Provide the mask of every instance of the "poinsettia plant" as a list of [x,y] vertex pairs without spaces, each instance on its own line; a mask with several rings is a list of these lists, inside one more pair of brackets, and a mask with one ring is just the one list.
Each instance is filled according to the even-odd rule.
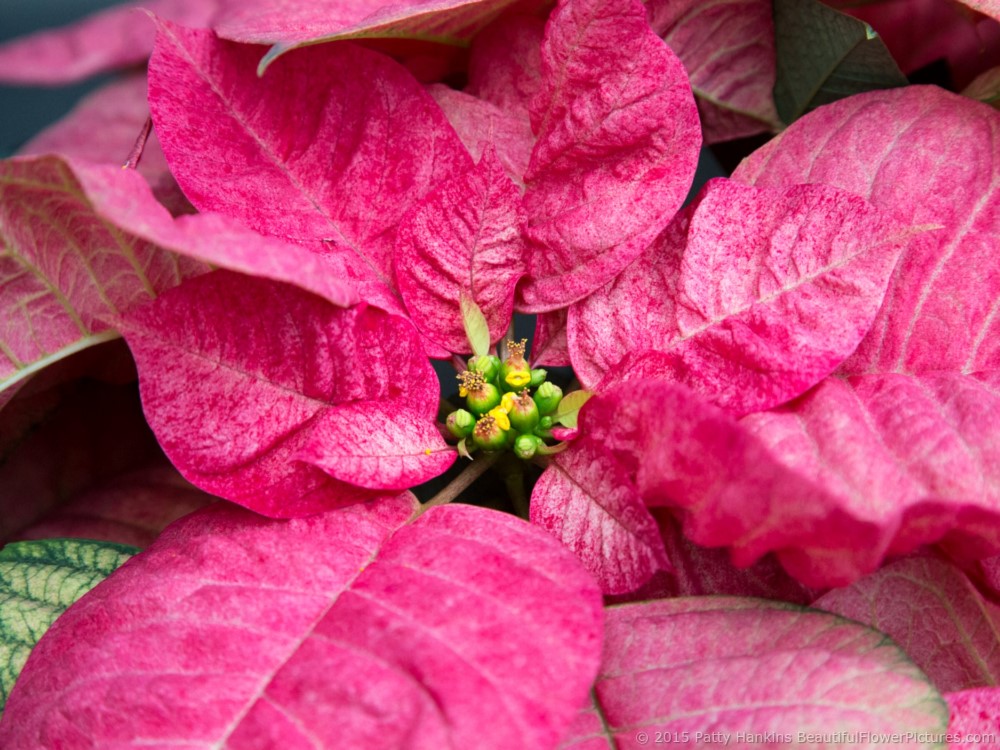
[[[908,51],[893,2],[871,3],[849,16],[821,2],[666,0],[442,0],[388,4],[347,0],[154,0],[0,46],[0,78],[47,84],[132,67],[0,165],[0,425],[0,582],[0,743],[4,748],[165,747],[707,747],[983,746],[998,742],[1000,712],[1000,115],[995,111],[1000,11],[993,3],[920,2]],[[740,165],[718,179],[694,181],[703,143]],[[533,337],[515,335],[515,314],[535,316]]]

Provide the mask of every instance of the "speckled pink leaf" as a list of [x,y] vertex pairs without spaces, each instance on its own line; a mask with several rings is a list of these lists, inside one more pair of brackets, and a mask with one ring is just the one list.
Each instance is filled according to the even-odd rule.
[[736,415],[769,408],[796,397],[830,373],[858,346],[875,317],[907,232],[896,222],[854,195],[820,186],[799,186],[782,192],[751,189],[730,181],[718,180],[709,183],[695,201],[626,272],[570,310],[567,333],[571,359],[584,387],[593,388],[603,379],[628,377],[627,367],[616,367],[625,354],[660,351],[658,376],[684,384]]
[[878,529],[878,541],[868,541],[879,554],[907,553],[926,543],[937,542],[957,559],[977,559],[1000,551],[1000,439],[995,428],[1000,415],[1000,372],[968,376],[952,373],[919,376],[892,374],[829,379],[797,401],[773,412],[747,416],[740,423],[767,444],[781,464],[827,489],[844,513]]
[[656,523],[644,505],[634,485],[619,463],[598,445],[584,438],[556,457],[538,480],[531,495],[530,522],[547,530],[575,553],[586,569],[594,575],[605,594],[623,594],[636,590],[656,574],[671,570]]
[[[944,734],[948,717],[947,706],[916,666],[882,634],[834,616],[771,602],[730,597],[693,597],[611,607],[606,610],[604,656],[594,690],[590,727],[581,719],[574,728],[581,733],[566,739],[560,748],[639,748],[656,744],[689,748],[724,747],[735,748],[880,748],[882,733],[913,734],[893,747],[926,748],[937,746],[917,739],[917,735]],[[599,736],[588,744],[587,729]]]
[[803,586],[786,572],[773,554],[767,555],[749,567],[739,568],[732,564],[728,551],[722,548],[708,548],[695,544],[684,537],[679,523],[667,508],[655,508],[651,510],[658,524],[668,559],[674,572],[670,594],[676,596],[730,595],[776,600],[805,606],[815,600],[824,591]]
[[16,535],[16,539],[80,538],[113,542],[141,548],[148,546],[169,523],[212,502],[217,499],[192,487],[161,457],[159,461],[129,473],[79,495],[62,504]]
[[606,446],[632,477],[645,504],[676,508],[682,517],[685,536],[704,547],[730,547],[734,564],[747,567],[768,552],[775,551],[784,566],[803,583],[819,588],[845,584],[874,569],[881,558],[877,528],[843,512],[838,506],[838,498],[813,481],[782,464],[755,435],[724,412],[704,402],[685,387],[660,380],[630,381],[591,399],[580,413],[581,432]]
[[504,171],[493,148],[487,148],[475,169],[446,180],[413,208],[400,225],[395,247],[395,273],[399,289],[414,323],[429,338],[451,352],[468,353],[472,352],[463,324],[459,300],[465,294],[478,305],[488,324],[490,342],[497,342],[508,328],[513,310],[514,288],[524,271],[524,245],[521,235],[524,211],[518,190]]
[[254,72],[261,48],[220,41],[213,34],[162,23],[150,67],[150,105],[165,154],[180,185],[196,208],[230,215],[263,233],[301,241],[324,241],[354,258],[345,265],[353,278],[382,288],[392,297],[391,258],[396,228],[404,213],[443,179],[472,167],[469,156],[438,106],[407,71],[387,57],[352,44],[322,45],[297,51],[276,62],[261,79]]
[[523,188],[523,176],[527,169],[535,139],[527,119],[514,117],[490,102],[440,84],[433,84],[427,89],[442,109],[471,155],[478,163],[486,145],[492,145],[508,176]]
[[[152,298],[186,278],[208,270],[203,263],[178,256],[142,238],[120,232],[119,227],[96,212],[76,176],[71,162],[52,157],[12,159],[0,162],[0,240],[6,249],[0,259],[0,390],[16,386],[45,367],[82,349],[118,337],[108,326],[119,311]],[[166,210],[155,201],[143,179],[135,174],[121,174],[122,179],[131,179],[147,193],[149,202],[166,216]]]
[[914,225],[943,226],[942,230],[926,233],[911,244],[893,276],[884,305],[870,333],[840,371],[849,374],[895,371],[917,373],[943,369],[971,372],[1000,368],[1000,269],[994,251],[1000,239],[1000,111],[937,88],[915,86],[851,97],[810,113],[749,158],[734,172],[734,179],[767,187],[782,187],[805,182],[831,184],[861,195]]
[[0,45],[0,80],[7,83],[37,85],[59,85],[73,82],[112,69],[143,63],[152,50],[155,33],[154,25],[140,9],[146,10],[170,20],[192,26],[204,26],[215,13],[220,0],[148,0],[115,7],[94,14],[77,23],[56,29],[42,31]]
[[836,589],[817,599],[812,606],[862,623],[889,635],[927,675],[941,692],[996,685],[1000,676],[1000,621],[993,620],[999,610],[983,599],[963,573],[944,560],[927,557],[916,557],[895,561],[846,588]]
[[944,696],[950,709],[950,718],[948,728],[948,750],[964,750],[968,748],[985,748],[995,750],[1000,747],[1000,733],[997,728],[1000,724],[1000,688],[979,688],[949,693]]
[[648,4],[651,26],[680,58],[691,79],[691,85],[697,101],[706,143],[713,143],[775,130],[781,127],[773,97],[776,69],[772,7],[770,0],[727,0],[723,2],[709,2],[705,0],[654,0]]
[[541,48],[546,24],[542,19],[523,15],[510,15],[502,18],[485,29],[474,39],[470,49],[467,92],[494,104],[513,117],[529,121],[531,100],[540,94],[543,84],[541,65]]
[[315,246],[308,247],[261,235],[244,227],[240,222],[218,214],[200,214],[173,219],[153,198],[146,186],[130,171],[72,161],[69,165],[93,209],[101,219],[130,234],[169,250],[225,268],[261,277],[290,283],[317,294],[338,305],[357,304],[360,291],[350,282],[344,255],[331,252],[315,252]]
[[305,3],[282,0],[229,0],[212,25],[222,38],[243,42],[275,44],[261,64],[262,70],[280,55],[305,44],[355,38],[407,38],[427,40],[442,44],[466,46],[479,30],[486,26],[506,8],[514,4],[516,0],[405,0],[401,2],[362,0],[315,0]]
[[522,308],[534,312],[556,309],[585,296],[615,276],[639,255],[670,220],[688,192],[695,169],[701,141],[696,108],[682,64],[649,27],[644,6],[637,0],[563,0],[548,21],[542,52],[543,84],[531,105],[532,127],[538,138],[526,178],[527,237],[532,248],[528,281],[520,290]]
[[[188,480],[209,492],[270,516],[287,517],[316,512],[357,500],[356,482],[374,490],[403,489],[442,473],[456,457],[432,425],[438,402],[438,380],[422,351],[420,340],[409,321],[370,307],[340,308],[291,286],[220,271],[190,281],[126,317],[121,327],[137,361],[145,413],[168,457]],[[339,457],[336,479],[320,468]]]
[[533,365],[569,366],[571,362],[566,335],[567,315],[566,308],[537,314],[532,347],[530,354]]
[[584,699],[598,667],[602,616],[598,589],[573,558],[546,534],[508,515],[468,506],[437,507],[410,521],[416,502],[408,495],[288,522],[269,521],[222,503],[172,525],[156,543],[83,599],[53,626],[35,649],[8,702],[0,726],[0,743],[10,750],[86,740],[103,746],[136,747],[141,743],[248,748],[375,747],[536,749],[554,747]]

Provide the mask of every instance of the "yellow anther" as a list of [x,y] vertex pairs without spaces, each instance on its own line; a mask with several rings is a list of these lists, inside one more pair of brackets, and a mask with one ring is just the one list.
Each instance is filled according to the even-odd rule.
[[507,392],[502,397],[499,408],[503,410],[508,415],[513,408],[515,396],[513,392]]
[[523,360],[526,349],[527,339],[523,337],[518,343],[508,339],[507,347],[509,354],[509,359],[514,361]]
[[517,388],[521,388],[528,385],[531,379],[530,372],[523,370],[515,370],[508,373],[505,378],[506,383],[511,386]]
[[497,425],[502,430],[507,432],[510,428],[510,421],[507,413],[502,406],[498,406],[488,412],[488,416],[492,417]]
[[464,398],[471,392],[475,392],[481,389],[485,384],[485,378],[481,373],[471,370],[466,370],[456,376],[459,381],[459,396]]

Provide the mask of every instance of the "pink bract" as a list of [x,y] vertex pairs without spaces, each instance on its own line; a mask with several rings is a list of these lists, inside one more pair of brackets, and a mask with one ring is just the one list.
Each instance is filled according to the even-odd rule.
[[403,310],[392,280],[392,252],[396,228],[404,214],[442,180],[472,167],[469,156],[438,106],[407,71],[387,57],[352,44],[323,45],[299,50],[278,60],[261,79],[255,73],[261,48],[220,41],[213,34],[163,23],[150,65],[150,105],[163,149],[181,187],[196,208],[227,214],[266,234],[310,244],[337,259],[366,300],[396,312]]
[[604,594],[623,594],[637,590],[656,574],[672,572],[657,526],[623,467],[599,446],[583,438],[553,460],[536,484],[531,496],[530,511],[531,522],[547,530],[574,552],[588,571],[596,577]]
[[[777,747],[878,748],[878,741],[859,739],[860,733],[944,733],[948,717],[947,707],[920,671],[880,633],[831,615],[773,602],[732,597],[697,597],[665,600],[607,608],[603,662],[594,687],[592,708],[578,718],[565,746],[592,748],[607,747],[609,740],[619,747],[637,748],[652,743],[699,747],[721,746],[741,748]],[[586,745],[589,734],[601,737]],[[925,747],[924,743],[912,742],[907,747]]]
[[681,63],[649,27],[644,6],[637,0],[583,0],[571,3],[563,0],[549,19],[542,48],[542,85],[530,105],[532,128],[538,137],[526,177],[525,203],[528,215],[529,275],[519,292],[521,309],[536,312],[560,308],[592,292],[626,267],[668,223],[686,195],[695,169],[701,140],[695,104]]
[[1000,368],[1000,274],[994,250],[1000,238],[1000,111],[934,87],[914,86],[851,97],[811,112],[743,162],[732,179],[776,189],[807,182],[833,185],[862,196],[912,224],[942,228],[919,237],[909,247],[890,282],[886,300],[868,336],[839,370],[843,375],[893,371],[917,373],[943,369],[968,373]]
[[83,737],[104,745],[146,740],[240,747],[415,747],[549,748],[556,744],[584,699],[598,666],[602,615],[598,591],[568,553],[541,532],[508,515],[466,506],[435,508],[413,520],[416,503],[410,494],[290,522],[269,521],[223,503],[174,524],[157,542],[68,611],[37,645],[6,707],[0,727],[0,743],[11,750],[74,742]]
[[477,303],[488,323],[490,343],[498,341],[508,328],[513,310],[515,285],[524,272],[524,244],[520,234],[525,216],[520,194],[500,163],[494,148],[488,146],[475,169],[443,182],[411,210],[401,223],[395,246],[395,273],[400,292],[415,324],[431,340],[452,352],[471,354],[459,302],[464,295]]
[[115,7],[94,14],[79,22],[58,29],[41,31],[26,37],[16,39],[0,47],[0,80],[10,83],[23,84],[58,85],[70,83],[109,70],[145,62],[151,52],[155,35],[155,26],[143,10],[184,25],[203,26],[212,18],[222,0],[147,0]]
[[[207,271],[205,264],[179,256],[139,236],[121,233],[116,225],[98,213],[80,188],[77,169],[88,170],[94,167],[52,157],[11,159],[0,164],[0,237],[6,248],[0,264],[4,284],[0,287],[0,339],[4,355],[0,363],[0,390],[15,386],[44,367],[82,349],[118,337],[110,327],[120,311],[150,299],[184,279]],[[140,176],[129,174],[148,193],[150,202],[166,215]]]
[[1000,680],[1000,609],[983,599],[963,573],[945,561],[928,557],[914,557],[893,562],[846,588],[833,590],[815,601],[812,606],[867,625],[890,636],[926,674],[942,693],[970,688],[996,685]]
[[697,0],[653,0],[648,5],[651,25],[685,64],[696,99],[706,143],[713,143],[779,129],[781,125],[773,99],[776,71],[772,3],[767,0],[730,0],[714,3]]
[[136,309],[122,320],[121,328],[136,359],[145,413],[167,455],[189,481],[205,490],[270,516],[289,518],[358,501],[357,484],[374,492],[410,487],[443,472],[456,458],[433,425],[438,403],[438,380],[422,352],[420,340],[409,321],[369,307],[339,308],[311,294],[283,284],[221,271],[194,279],[151,305]]
[[567,333],[574,370],[588,389],[631,377],[627,367],[618,365],[625,355],[653,351],[664,355],[644,368],[644,376],[654,375],[688,386],[711,401],[738,415],[773,407],[799,395],[828,375],[857,347],[873,321],[907,234],[897,223],[855,196],[820,186],[800,186],[781,192],[755,191],[727,180],[713,181],[638,260],[612,282],[570,309]]

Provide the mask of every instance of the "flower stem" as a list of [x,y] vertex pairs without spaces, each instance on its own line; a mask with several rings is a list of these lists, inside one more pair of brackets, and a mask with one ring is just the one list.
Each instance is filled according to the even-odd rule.
[[433,507],[449,503],[457,497],[472,484],[499,459],[501,453],[484,453],[473,461],[453,480],[439,492],[421,506],[418,515]]
[[152,130],[152,122],[151,117],[147,117],[137,138],[122,167],[124,169],[136,169],[144,151],[147,140]]
[[502,473],[504,482],[516,514],[524,520],[529,520],[529,506],[524,485],[524,472],[521,460],[515,459],[508,453],[505,457]]

